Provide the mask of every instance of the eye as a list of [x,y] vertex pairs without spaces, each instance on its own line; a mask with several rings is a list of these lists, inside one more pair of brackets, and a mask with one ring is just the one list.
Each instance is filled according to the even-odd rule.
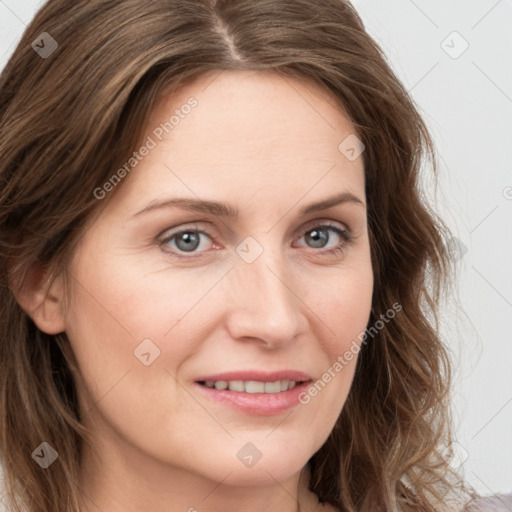
[[[314,226],[306,231],[301,238],[304,238],[309,246],[314,249],[325,249],[333,239],[334,243],[326,250],[313,252],[321,252],[322,254],[329,255],[337,253],[342,253],[345,248],[352,242],[353,238],[350,232],[330,223],[326,223]],[[331,236],[333,232],[335,236]]]
[[[168,253],[179,258],[192,258],[208,251],[208,245],[218,248],[220,247],[213,243],[212,237],[206,232],[195,227],[185,227],[176,232],[166,233],[159,239],[159,245]],[[303,233],[299,239],[304,238],[308,246],[316,253],[328,256],[337,253],[343,253],[344,249],[351,243],[353,238],[350,232],[338,226],[327,222],[327,223],[314,225],[309,229]],[[209,240],[210,244],[205,240]]]
[[201,243],[203,236],[211,240],[211,237],[204,231],[192,227],[183,229],[171,234],[160,240],[160,245],[166,247],[170,247],[172,250],[164,249],[164,250],[180,257],[182,256],[178,253],[186,253],[205,252],[197,249],[199,248],[204,249],[204,244]]

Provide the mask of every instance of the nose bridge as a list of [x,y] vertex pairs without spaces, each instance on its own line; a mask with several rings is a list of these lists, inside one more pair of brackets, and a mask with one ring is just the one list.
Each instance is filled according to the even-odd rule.
[[278,249],[262,248],[261,253],[250,263],[242,257],[236,259],[233,278],[235,282],[231,304],[229,327],[233,338],[258,338],[273,346],[281,345],[291,341],[296,337],[303,325],[301,302],[293,292],[294,286],[285,254]]

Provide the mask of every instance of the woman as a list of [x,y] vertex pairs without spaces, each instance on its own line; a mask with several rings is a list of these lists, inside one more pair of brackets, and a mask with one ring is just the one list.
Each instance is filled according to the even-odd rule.
[[416,108],[350,4],[341,0],[251,0],[85,1],[51,0],[38,12],[2,74],[0,85],[0,210],[2,290],[1,362],[2,460],[12,510],[47,511],[360,511],[411,511],[460,510],[472,495],[450,467],[449,360],[435,328],[435,305],[450,270],[443,241],[449,232],[423,201],[417,174],[424,158],[433,160],[433,144]]

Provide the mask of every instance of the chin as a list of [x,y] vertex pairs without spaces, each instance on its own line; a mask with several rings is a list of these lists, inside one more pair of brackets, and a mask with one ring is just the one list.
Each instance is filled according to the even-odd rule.
[[229,485],[249,487],[256,486],[274,485],[276,481],[282,482],[292,477],[302,470],[313,454],[315,450],[305,450],[304,446],[298,448],[295,442],[295,447],[287,446],[287,443],[275,443],[254,441],[254,442],[237,440],[235,449],[227,449],[218,454],[210,453],[208,465],[203,474],[211,479],[219,481],[229,475],[226,481]]
[[[236,487],[258,487],[270,485],[274,485],[278,482],[284,482],[292,477],[301,471],[307,462],[307,460],[296,461],[284,460],[285,456],[283,453],[281,459],[275,458],[266,462],[262,459],[251,468],[237,466],[226,468],[225,476],[231,471],[225,483]],[[219,480],[218,475],[216,480]]]

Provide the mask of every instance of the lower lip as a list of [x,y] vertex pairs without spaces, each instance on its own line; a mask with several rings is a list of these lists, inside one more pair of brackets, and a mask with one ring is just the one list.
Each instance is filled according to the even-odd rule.
[[218,390],[214,388],[209,388],[200,384],[196,383],[195,384],[205,396],[211,399],[225,404],[233,408],[252,415],[267,416],[275,415],[286,411],[299,404],[299,396],[310,384],[310,382],[303,382],[296,385],[293,389],[277,393],[254,393],[240,392],[225,390]]

